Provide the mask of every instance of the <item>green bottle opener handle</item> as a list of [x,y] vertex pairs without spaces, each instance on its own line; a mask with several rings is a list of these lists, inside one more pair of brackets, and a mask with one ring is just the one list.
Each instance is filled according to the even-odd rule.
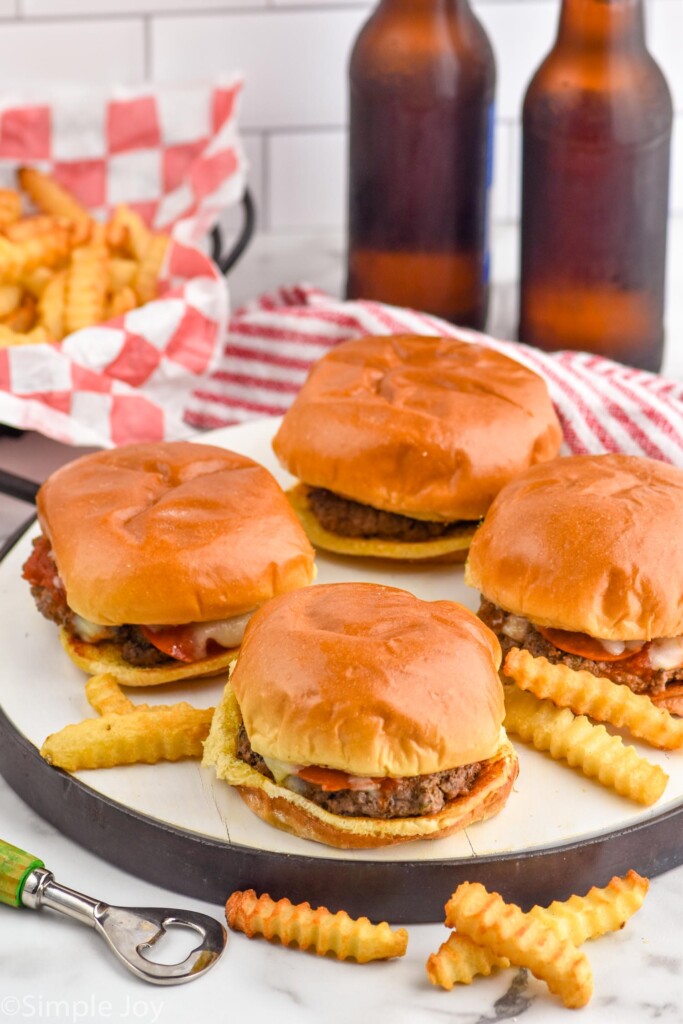
[[44,867],[44,862],[38,858],[0,839],[0,902],[11,906],[20,907],[22,903],[22,896],[24,885],[29,874],[35,869]]

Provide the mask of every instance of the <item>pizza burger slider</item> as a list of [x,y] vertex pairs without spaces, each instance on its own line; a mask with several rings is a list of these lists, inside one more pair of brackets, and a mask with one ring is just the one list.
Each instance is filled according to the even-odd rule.
[[482,592],[479,616],[496,634],[505,653],[515,646],[534,655],[623,684],[669,711],[683,715],[683,471],[663,462],[632,456],[614,454],[563,458],[534,468],[502,490],[472,542],[465,581]]
[[269,472],[249,458],[214,446],[182,442],[133,445],[84,456],[58,470],[41,487],[36,501],[41,532],[23,569],[40,612],[61,627],[62,644],[76,665],[90,673],[110,672],[127,685],[151,685],[223,671],[234,658],[248,620],[256,608],[275,595],[309,584],[314,576],[314,553],[282,490]]
[[282,465],[302,482],[288,494],[314,546],[343,554],[404,559],[463,561],[476,526],[503,485],[533,464],[556,457],[561,443],[561,430],[544,381],[532,371],[490,348],[453,339],[412,336],[366,337],[338,345],[313,367],[302,389],[285,416],[272,445]]
[[495,636],[470,612],[452,601],[425,602],[404,591],[367,583],[318,585],[274,599],[256,613],[248,625],[239,657],[206,741],[204,764],[214,766],[218,776],[237,788],[244,801],[263,821],[299,836],[342,848],[365,848],[446,836],[498,812],[507,800],[519,766],[502,726],[504,714],[503,691],[497,674],[501,651]]

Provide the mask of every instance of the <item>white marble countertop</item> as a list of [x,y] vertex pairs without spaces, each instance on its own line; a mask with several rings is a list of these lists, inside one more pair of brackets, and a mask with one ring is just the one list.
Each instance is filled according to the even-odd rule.
[[[461,1024],[493,1024],[506,1020],[555,1024],[571,1015],[542,985],[522,972],[505,971],[448,993],[431,987],[424,972],[425,960],[448,935],[440,925],[411,926],[408,953],[402,960],[381,964],[338,963],[230,933],[224,959],[204,979],[180,988],[154,988],[129,976],[89,929],[51,912],[13,911],[0,905],[0,1021],[138,1021],[148,1024],[248,1017],[257,1024],[335,1024],[355,1019],[398,1024],[435,1024],[440,1020]],[[653,880],[645,905],[624,930],[586,946],[594,972],[595,994],[580,1019],[595,1024],[683,1021],[683,940],[679,922],[683,905],[683,867]],[[0,778],[0,836],[40,856],[61,882],[114,904],[189,907],[222,917],[222,908],[203,905],[140,881],[86,852],[34,814]],[[337,233],[259,238],[230,280],[234,304],[277,285],[303,279],[337,293],[341,284],[341,243]],[[0,467],[40,480],[75,452],[34,434],[17,439],[0,439]],[[664,372],[683,377],[683,231],[673,233],[668,315],[669,346]],[[514,318],[514,232],[501,229],[494,246],[499,262],[490,331],[508,337]],[[0,495],[0,542],[27,516],[27,507]]]

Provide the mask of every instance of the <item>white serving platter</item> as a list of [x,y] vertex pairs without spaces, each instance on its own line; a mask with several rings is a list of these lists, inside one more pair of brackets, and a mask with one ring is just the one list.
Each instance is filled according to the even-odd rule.
[[[443,903],[442,876],[449,866],[463,877],[495,878],[523,901],[541,899],[549,884],[547,873],[565,873],[567,885],[592,864],[604,872],[631,866],[655,872],[671,867],[677,845],[672,839],[683,808],[683,752],[660,752],[623,736],[647,759],[662,766],[670,778],[665,793],[655,806],[646,809],[587,779],[578,772],[515,741],[521,771],[506,807],[496,817],[443,840],[414,842],[372,851],[341,851],[292,836],[268,826],[249,811],[235,792],[194,761],[79,772],[75,780],[47,766],[36,754],[47,734],[94,714],[84,696],[85,676],[65,657],[54,626],[39,615],[20,571],[39,528],[34,523],[0,561],[0,650],[4,651],[0,685],[0,771],[30,804],[84,844],[121,865],[162,882],[157,869],[171,850],[165,884],[198,895],[209,896],[215,881],[225,893],[235,881],[277,884],[279,866],[286,877],[306,871],[327,901],[334,904],[356,865],[374,879],[379,911],[410,920],[430,920]],[[455,599],[476,611],[479,595],[464,585],[462,567],[413,565],[332,557],[319,552],[317,584],[361,580],[402,587],[427,600]],[[278,421],[268,420],[213,432],[202,439],[248,455],[266,466],[285,487],[292,481],[275,460],[270,443]],[[127,692],[134,702],[171,703],[182,699],[204,708],[217,703],[226,677],[209,680]],[[396,889],[405,870],[411,887],[425,885],[423,896],[402,901]],[[196,866],[204,879],[201,887],[191,878]],[[603,884],[600,878],[591,877],[589,884]]]

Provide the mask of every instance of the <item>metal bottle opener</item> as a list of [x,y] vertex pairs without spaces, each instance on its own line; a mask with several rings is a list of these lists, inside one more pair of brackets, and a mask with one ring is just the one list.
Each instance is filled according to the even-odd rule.
[[[43,907],[49,907],[94,928],[128,969],[142,980],[159,985],[170,985],[188,982],[198,977],[215,964],[224,950],[227,936],[225,928],[216,920],[206,915],[184,910],[113,907],[58,884],[40,859],[0,840],[0,903],[37,910]],[[202,939],[181,963],[167,965],[155,963],[144,956],[144,951],[154,946],[171,924],[193,929]]]

